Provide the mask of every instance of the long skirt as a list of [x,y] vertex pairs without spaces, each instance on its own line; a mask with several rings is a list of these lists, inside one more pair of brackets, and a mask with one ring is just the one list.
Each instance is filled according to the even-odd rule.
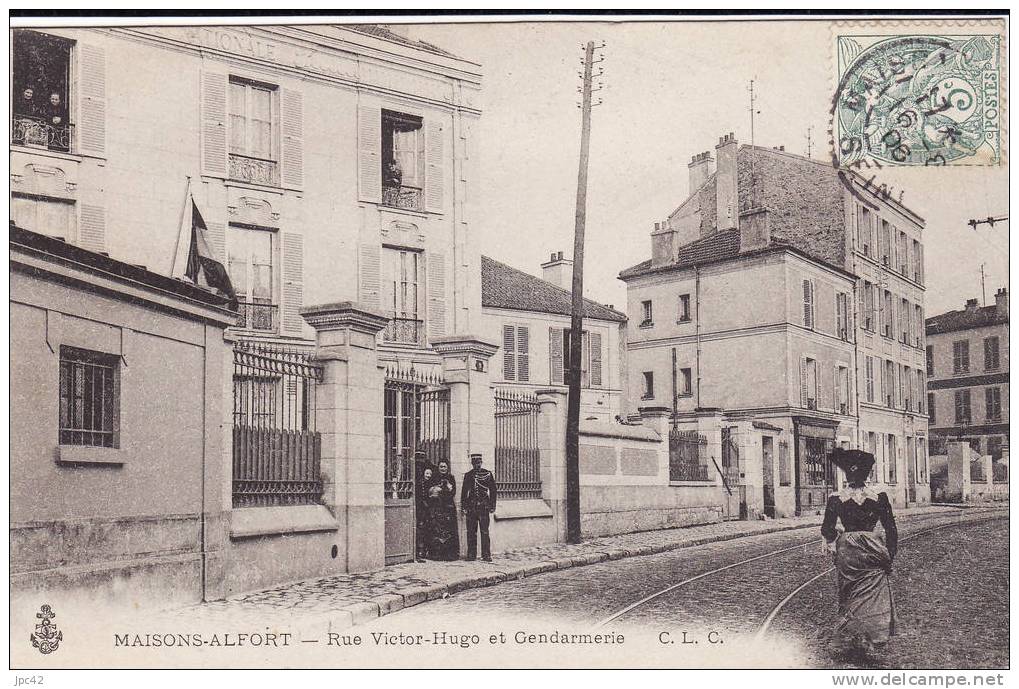
[[848,532],[841,535],[838,540],[835,560],[838,585],[839,615],[834,631],[835,638],[843,643],[861,646],[884,645],[895,632],[896,619],[894,602],[888,574],[891,564],[891,560],[882,535],[871,532]]
[[447,505],[434,507],[430,512],[430,524],[431,538],[429,550],[431,557],[437,560],[459,560],[459,544],[457,515],[455,506]]

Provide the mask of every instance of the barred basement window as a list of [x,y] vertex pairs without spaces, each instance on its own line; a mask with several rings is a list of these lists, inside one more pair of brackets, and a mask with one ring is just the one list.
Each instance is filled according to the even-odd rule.
[[119,356],[61,345],[60,351],[59,412],[59,443],[63,445],[106,447],[114,448],[119,446],[119,385],[118,368]]

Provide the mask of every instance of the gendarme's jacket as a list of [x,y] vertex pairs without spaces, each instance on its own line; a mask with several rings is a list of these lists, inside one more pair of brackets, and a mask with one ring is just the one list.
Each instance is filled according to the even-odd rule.
[[493,473],[483,467],[466,472],[464,476],[461,493],[461,508],[468,511],[494,511],[496,507],[497,495],[497,487]]

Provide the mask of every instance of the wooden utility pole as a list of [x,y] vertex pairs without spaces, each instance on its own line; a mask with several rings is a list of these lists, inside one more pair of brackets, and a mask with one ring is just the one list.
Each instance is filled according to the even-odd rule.
[[579,438],[583,332],[583,282],[584,244],[592,100],[592,76],[596,46],[593,42],[587,42],[584,47],[582,95],[580,106],[582,116],[581,139],[576,203],[572,285],[571,325],[569,344],[568,389],[566,441],[566,503],[567,543],[581,543],[579,448]]

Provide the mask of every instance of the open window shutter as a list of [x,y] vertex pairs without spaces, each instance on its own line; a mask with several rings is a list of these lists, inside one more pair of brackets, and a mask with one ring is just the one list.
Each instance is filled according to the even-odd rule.
[[282,88],[280,97],[281,139],[281,155],[282,169],[281,178],[283,186],[292,187],[301,187],[303,182],[303,94],[299,91]]
[[381,248],[375,245],[363,244],[359,248],[359,301],[366,307],[378,310],[380,306]]
[[529,327],[525,326],[517,326],[517,368],[518,380],[522,382],[529,382]]
[[211,176],[225,177],[227,173],[227,133],[226,118],[228,78],[225,74],[210,72],[202,72],[201,129],[202,151],[202,165],[203,173]]
[[359,200],[374,203],[381,203],[382,192],[381,187],[381,145],[381,108],[377,106],[365,105],[359,105],[358,111],[358,180]]
[[841,335],[842,307],[841,294],[836,291],[834,297],[835,301],[834,305],[835,323],[835,327],[834,332],[837,337]]
[[803,280],[802,286],[803,290],[803,325],[808,328],[813,328],[813,307],[812,302],[813,296],[811,280]]
[[86,204],[81,205],[78,237],[80,246],[90,251],[99,252],[105,251],[105,237],[106,219],[104,207]]
[[801,357],[800,362],[800,405],[802,408],[806,408],[808,395],[807,380],[807,365],[805,357]]
[[444,147],[443,128],[440,123],[425,120],[425,156],[426,162],[425,185],[425,199],[426,211],[440,213],[444,211],[444,185],[445,181],[444,168]]
[[105,49],[100,46],[82,43],[80,47],[80,120],[78,124],[79,151],[84,155],[105,156],[106,128],[106,62]]
[[602,387],[602,337],[600,333],[592,332],[590,336],[591,362],[591,370],[590,374],[592,387]]
[[833,369],[833,379],[832,394],[831,398],[832,402],[832,410],[837,413],[839,409],[839,403],[841,400],[840,386],[839,369],[837,365]]
[[515,380],[515,342],[516,338],[515,327],[511,325],[503,325],[503,376],[505,380]]
[[919,264],[920,283],[923,284],[925,276],[924,255],[924,249],[922,243],[918,247],[918,255],[917,259]]
[[282,232],[282,284],[281,295],[282,299],[281,318],[282,329],[285,333],[293,335],[301,335],[303,322],[299,312],[303,305],[303,276],[304,260],[303,235],[295,233]]
[[562,384],[564,380],[563,339],[563,330],[559,328],[550,328],[549,335],[550,369],[552,384]]
[[445,254],[441,252],[430,252],[428,256],[427,270],[428,290],[428,300],[427,311],[429,339],[445,336],[447,331],[446,322],[446,265]]
[[226,228],[224,223],[206,221],[207,233],[210,248],[213,252],[214,258],[226,267],[226,259],[225,242]]

